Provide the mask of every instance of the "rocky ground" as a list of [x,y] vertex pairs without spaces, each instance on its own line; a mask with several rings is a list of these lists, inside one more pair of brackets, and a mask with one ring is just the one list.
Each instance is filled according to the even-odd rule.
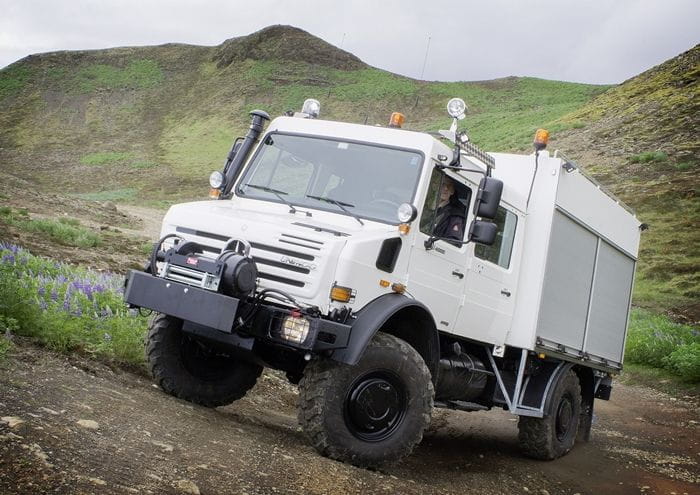
[[425,438],[414,454],[399,464],[380,472],[365,470],[320,457],[305,440],[297,425],[295,412],[296,390],[276,374],[265,373],[249,396],[230,406],[211,410],[195,406],[166,395],[142,376],[114,369],[85,358],[60,356],[27,344],[19,344],[0,368],[0,493],[15,494],[53,493],[66,494],[113,493],[290,494],[373,493],[434,494],[468,493],[489,494],[533,493],[538,494],[692,494],[700,492],[700,415],[695,397],[674,397],[644,387],[616,384],[611,402],[598,401],[593,440],[574,449],[568,456],[553,462],[538,462],[524,458],[518,453],[516,419],[502,411],[467,413],[437,410]]

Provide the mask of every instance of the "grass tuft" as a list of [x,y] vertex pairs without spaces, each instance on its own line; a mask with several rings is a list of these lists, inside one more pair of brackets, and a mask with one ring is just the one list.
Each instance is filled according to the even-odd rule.
[[70,218],[60,218],[59,220],[45,219],[31,219],[26,211],[16,210],[10,207],[0,207],[0,221],[16,227],[22,230],[41,234],[62,245],[86,248],[99,247],[102,243],[102,239],[100,235],[82,226],[78,220]]
[[660,163],[667,162],[669,157],[666,153],[659,151],[652,152],[645,152],[630,156],[628,160],[632,163]]
[[625,358],[628,362],[665,369],[691,383],[700,383],[700,331],[690,326],[674,323],[666,316],[651,313],[643,310],[636,309],[631,312],[629,329],[625,352]]
[[136,189],[132,188],[124,188],[120,189],[110,190],[88,193],[77,194],[76,197],[90,201],[126,201],[133,200],[137,195]]
[[81,163],[87,165],[102,165],[117,162],[122,162],[131,158],[132,154],[127,152],[96,152],[83,156],[80,160]]

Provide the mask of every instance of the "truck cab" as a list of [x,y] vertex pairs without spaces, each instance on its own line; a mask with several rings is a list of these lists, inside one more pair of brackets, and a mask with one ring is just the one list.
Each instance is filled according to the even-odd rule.
[[[125,297],[130,306],[156,311],[149,333],[146,354],[156,382],[168,393],[207,406],[225,405],[245,395],[265,367],[280,369],[300,388],[299,421],[310,440],[321,454],[363,466],[380,466],[403,458],[421,439],[434,406],[468,411],[504,408],[519,416],[521,446],[527,455],[552,460],[589,435],[594,397],[609,398],[612,374],[620,371],[640,225],[629,211],[567,159],[549,155],[541,142],[531,155],[485,153],[456,128],[465,104],[450,100],[451,129],[438,135],[401,129],[393,115],[389,128],[318,119],[319,103],[308,99],[301,112],[272,119],[255,110],[248,135],[234,143],[222,171],[211,175],[211,200],[175,205],[165,214],[161,236],[145,269],[128,274]],[[576,299],[562,297],[568,290]]]

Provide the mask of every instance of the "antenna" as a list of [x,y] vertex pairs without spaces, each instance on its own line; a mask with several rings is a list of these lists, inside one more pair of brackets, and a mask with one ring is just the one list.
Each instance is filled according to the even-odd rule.
[[[428,57],[431,38],[431,36],[428,36],[426,50],[423,64],[419,80],[423,80],[425,68],[426,66]],[[419,95],[416,95],[416,100],[414,104],[414,108],[416,108],[419,102]]]
[[[344,42],[346,35],[346,33],[343,33],[343,34],[339,48],[341,51],[343,48]],[[330,97],[332,89],[333,88],[329,88],[328,94],[327,97]],[[334,63],[337,58],[337,51],[334,58]]]
[[425,55],[423,64],[420,77],[420,80],[423,80],[424,74],[425,69],[428,57],[430,44],[431,38],[431,36],[428,36],[428,38]]

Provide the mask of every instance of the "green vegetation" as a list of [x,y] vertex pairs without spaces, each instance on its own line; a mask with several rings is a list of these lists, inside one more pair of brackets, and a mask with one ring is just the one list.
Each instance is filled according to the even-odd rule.
[[8,96],[19,92],[29,81],[31,73],[28,67],[16,63],[0,71],[0,100]]
[[639,163],[662,162],[667,162],[669,157],[666,153],[659,151],[652,152],[645,152],[628,157],[631,163]]
[[96,153],[91,153],[84,156],[80,159],[80,163],[88,165],[102,165],[110,163],[126,161],[132,157],[132,154],[128,152],[94,152]]
[[653,314],[643,310],[633,310],[630,319],[629,330],[625,352],[625,359],[629,362],[664,369],[690,383],[700,383],[700,331],[689,326],[674,323],[666,316]]
[[75,76],[75,85],[83,92],[88,93],[100,89],[125,89],[129,88],[138,89],[151,88],[161,83],[164,77],[157,61],[141,59],[132,61],[124,68],[103,64],[94,64],[80,69]]
[[158,163],[151,161],[135,161],[137,162],[133,162],[129,163],[129,167],[133,169],[147,169],[154,168],[158,167]]
[[19,328],[18,322],[13,318],[11,318],[0,315],[0,363],[5,359],[6,355],[12,346],[11,338],[14,332],[15,334]]
[[0,207],[0,222],[5,223],[26,231],[39,233],[60,244],[84,248],[90,248],[100,246],[103,240],[100,235],[80,225],[79,221],[75,219],[61,218],[59,220],[45,219],[31,219],[25,210],[15,210],[9,207]]
[[132,188],[123,188],[121,189],[109,190],[87,193],[76,194],[76,197],[91,201],[127,201],[135,199],[137,195],[136,189]]
[[[23,249],[9,244],[0,244],[0,331],[4,325],[6,331],[33,338],[49,348],[64,352],[76,351],[104,358],[118,363],[135,366],[143,366],[143,340],[147,326],[146,318],[129,316],[121,295],[123,279],[119,276],[73,267],[35,256]],[[4,338],[0,336],[0,355],[8,345],[2,343]]]

